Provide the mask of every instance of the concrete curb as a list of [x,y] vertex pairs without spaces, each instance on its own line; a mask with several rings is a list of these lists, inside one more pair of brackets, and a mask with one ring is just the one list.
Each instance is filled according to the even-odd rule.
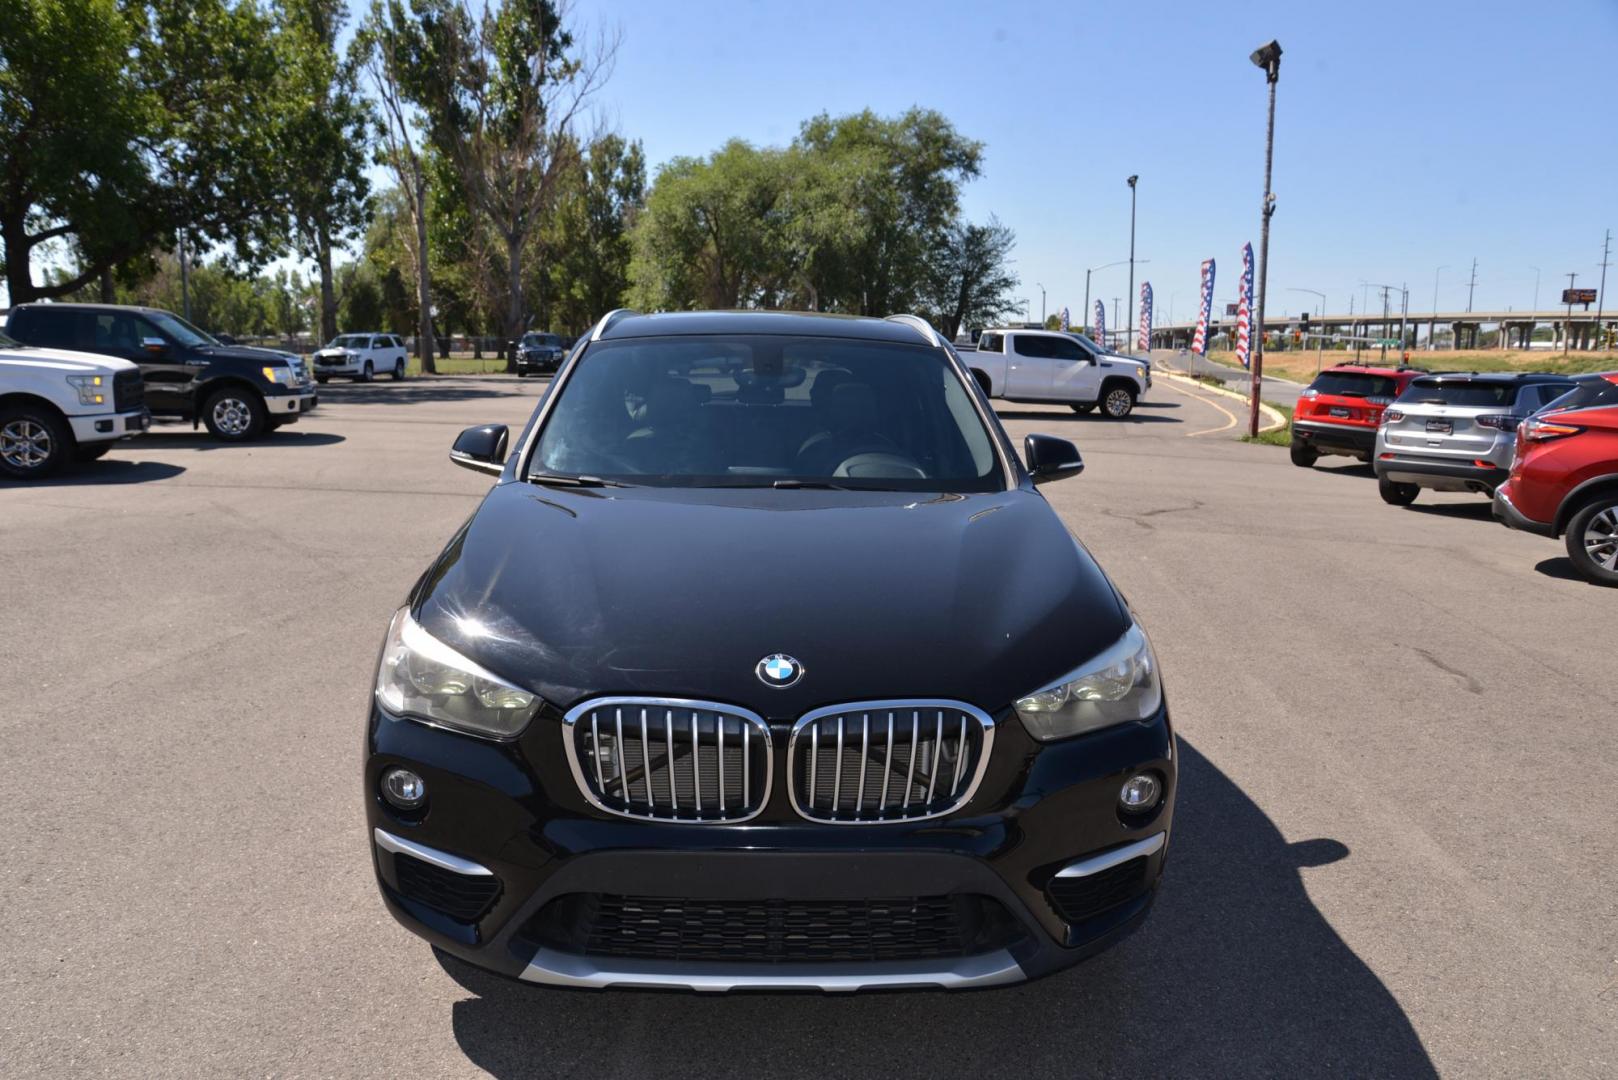
[[[1165,371],[1159,371],[1160,376],[1187,386],[1193,386],[1240,401],[1245,405],[1250,401],[1249,397],[1181,374]],[[1261,434],[1281,429],[1289,423],[1286,416],[1267,403],[1260,400],[1260,411],[1270,421],[1259,429]]]

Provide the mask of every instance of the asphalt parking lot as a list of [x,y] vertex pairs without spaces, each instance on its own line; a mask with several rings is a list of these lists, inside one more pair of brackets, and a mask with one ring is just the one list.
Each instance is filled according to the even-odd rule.
[[1612,1075],[1618,1065],[1618,900],[1613,885],[1617,594],[1575,580],[1558,544],[1499,527],[1481,497],[1428,494],[1406,511],[1383,505],[1367,468],[1347,462],[1297,470],[1282,449],[1231,441],[1234,403],[1161,382],[1128,423],[1033,406],[1001,410],[1014,437],[1038,429],[1074,439],[1089,467],[1046,492],[1131,600],[1155,639],[1181,740],[1182,789],[1171,859],[1158,906],[1142,932],[1081,968],[1012,990],[843,997],[558,993],[505,982],[436,956],[384,912],[372,880],[359,785],[362,725],[376,651],[390,612],[488,485],[445,460],[453,435],[472,422],[522,423],[544,385],[530,380],[449,379],[324,387],[318,412],[264,442],[229,448],[173,425],[47,485],[0,487],[0,750],[8,807],[0,822],[0,1072],[7,1075],[896,1077],[1142,1075]]

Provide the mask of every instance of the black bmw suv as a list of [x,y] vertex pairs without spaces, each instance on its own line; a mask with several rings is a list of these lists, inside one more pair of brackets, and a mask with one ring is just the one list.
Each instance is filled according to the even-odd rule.
[[363,781],[376,875],[388,909],[413,932],[474,964],[539,984],[575,987],[789,988],[976,987],[1020,981],[1079,961],[1138,925],[1153,900],[1167,850],[1176,786],[1174,741],[1156,656],[1127,604],[1035,487],[1083,468],[1070,442],[1031,434],[1024,466],[959,357],[918,317],[878,320],[763,312],[646,314],[610,313],[575,348],[515,443],[502,425],[467,429],[450,457],[500,479],[394,614],[378,664]]
[[146,401],[153,415],[204,424],[215,438],[232,442],[249,440],[299,419],[318,403],[317,391],[301,358],[282,351],[226,344],[174,314],[160,309],[117,305],[50,303],[20,305],[11,311],[6,328],[8,335],[26,344],[108,355],[132,361],[140,367],[146,390]]

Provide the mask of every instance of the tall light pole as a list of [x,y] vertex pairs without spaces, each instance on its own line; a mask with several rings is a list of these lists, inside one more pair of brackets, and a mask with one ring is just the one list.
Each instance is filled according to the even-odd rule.
[[1046,288],[1041,284],[1036,282],[1036,286],[1041,290],[1041,324],[1043,325],[1046,319]]
[[1477,260],[1475,257],[1472,264],[1469,286],[1467,313],[1473,312],[1473,294],[1475,289],[1476,281]]
[[[1133,306],[1134,302],[1134,292],[1133,279],[1135,259],[1136,187],[1139,175],[1130,175],[1127,179],[1127,183],[1131,192],[1131,230],[1130,234],[1129,279],[1128,289],[1126,295]],[[1126,350],[1132,356],[1134,338],[1132,333],[1125,335]]]
[[1540,267],[1531,266],[1530,269],[1534,270],[1536,277],[1535,284],[1533,310],[1537,313],[1538,309],[1538,302],[1540,293],[1541,271]]
[[1435,279],[1433,297],[1432,316],[1429,329],[1428,351],[1435,350],[1436,316],[1438,302],[1439,276],[1443,269],[1448,268],[1446,264],[1435,268]]
[[1568,354],[1572,325],[1571,311],[1572,305],[1571,292],[1576,282],[1577,272],[1571,272],[1567,275],[1569,279],[1569,285],[1567,311],[1567,318],[1564,324],[1563,340],[1564,344],[1564,357]]
[[1605,346],[1605,335],[1603,327],[1606,271],[1610,263],[1611,230],[1607,229],[1604,243],[1603,260],[1601,264],[1601,277],[1598,289],[1598,309],[1595,329],[1596,333],[1595,348],[1602,351]]
[[1250,54],[1251,62],[1265,71],[1268,88],[1268,113],[1265,161],[1264,194],[1261,209],[1262,219],[1257,306],[1256,335],[1253,341],[1251,364],[1251,393],[1249,427],[1249,436],[1256,439],[1259,427],[1266,298],[1270,221],[1275,208],[1275,198],[1271,188],[1276,87],[1282,50],[1277,41],[1273,40]]

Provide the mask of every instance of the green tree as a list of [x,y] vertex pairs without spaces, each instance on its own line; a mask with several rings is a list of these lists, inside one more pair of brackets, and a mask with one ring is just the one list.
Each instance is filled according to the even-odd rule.
[[[343,265],[338,274],[343,284],[341,309],[344,330],[352,331],[375,330],[385,329],[382,291],[372,268],[364,262],[352,262]],[[331,340],[323,333],[324,340]]]
[[591,49],[574,40],[553,0],[501,0],[475,17],[461,0],[411,0],[418,30],[413,36],[411,95],[424,113],[433,146],[452,167],[470,208],[487,222],[502,245],[505,276],[504,333],[515,338],[526,328],[524,256],[552,203],[559,176],[576,164],[574,127],[588,100],[609,76],[617,40],[605,39]]
[[[252,0],[8,0],[0,6],[0,242],[4,242],[6,283],[12,304],[69,294],[121,266],[144,261],[185,230],[200,248],[229,243],[238,259],[251,264],[267,258],[275,244],[279,224],[260,208],[276,205],[277,167],[273,142],[262,135],[273,127],[276,65],[268,19]],[[35,280],[36,249],[61,240],[74,263],[69,272]]]
[[594,140],[584,153],[584,168],[570,172],[561,183],[556,208],[541,238],[544,249],[554,254],[545,260],[541,314],[548,327],[578,334],[603,314],[622,305],[629,286],[632,228],[646,198],[646,167],[641,144],[610,133]]
[[298,254],[316,263],[320,285],[320,337],[329,341],[337,332],[338,303],[333,272],[333,249],[356,237],[365,224],[368,183],[364,173],[370,109],[358,89],[359,60],[339,57],[335,44],[346,14],[342,0],[280,0],[280,26],[277,41],[281,61],[277,89],[283,109],[278,134],[278,160],[283,171],[282,202],[290,219],[291,237]]
[[953,339],[963,327],[994,325],[1017,307],[1012,292],[1020,280],[1009,268],[1007,259],[1015,242],[1014,233],[992,217],[986,225],[955,222],[943,234],[931,255],[927,285],[919,304],[946,337]]

